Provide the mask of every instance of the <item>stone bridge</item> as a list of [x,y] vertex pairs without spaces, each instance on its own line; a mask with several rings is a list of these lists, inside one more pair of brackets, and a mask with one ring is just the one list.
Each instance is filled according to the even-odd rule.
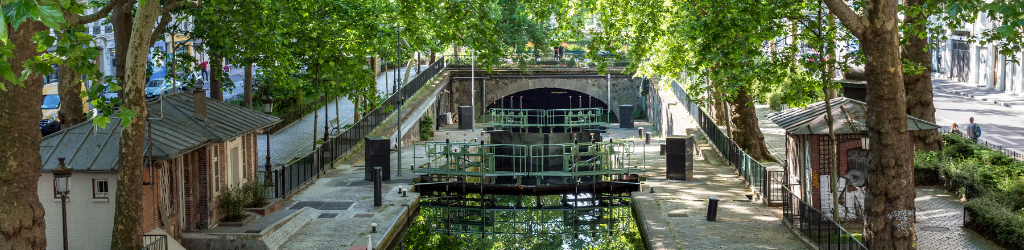
[[[608,69],[609,76],[600,74],[594,69],[554,69],[533,71],[528,73],[518,70],[495,70],[489,73],[484,70],[476,70],[475,75],[475,86],[471,86],[472,79],[470,70],[457,70],[452,70],[450,86],[452,111],[456,106],[470,106],[471,102],[475,102],[475,112],[474,117],[479,118],[486,107],[504,97],[524,91],[533,89],[550,88],[576,91],[591,96],[603,103],[609,104],[613,114],[617,113],[619,105],[629,104],[635,107],[643,100],[640,95],[641,78],[634,78],[630,75],[624,74],[618,69]],[[470,93],[476,95],[471,97]]]

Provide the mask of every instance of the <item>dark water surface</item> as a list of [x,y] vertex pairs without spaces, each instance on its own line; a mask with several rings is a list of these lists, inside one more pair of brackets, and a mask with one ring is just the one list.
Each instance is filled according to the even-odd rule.
[[644,249],[643,238],[638,230],[629,197],[603,196],[596,198],[591,194],[534,196],[484,195],[482,200],[480,194],[442,195],[421,198],[418,215],[411,224],[402,242],[403,249],[613,249],[617,250]]

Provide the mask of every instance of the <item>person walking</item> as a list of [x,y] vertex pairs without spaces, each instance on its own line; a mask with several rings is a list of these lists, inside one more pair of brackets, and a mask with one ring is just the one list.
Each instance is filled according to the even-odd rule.
[[961,136],[963,136],[963,132],[960,130],[959,129],[958,124],[954,123],[952,123],[951,129],[949,133],[951,134],[955,134]]
[[200,63],[202,75],[204,79],[209,79],[209,74],[207,69],[208,63],[209,62],[204,61]]
[[982,133],[982,130],[979,125],[974,122],[974,118],[970,116],[968,127],[968,138],[975,142],[977,142]]

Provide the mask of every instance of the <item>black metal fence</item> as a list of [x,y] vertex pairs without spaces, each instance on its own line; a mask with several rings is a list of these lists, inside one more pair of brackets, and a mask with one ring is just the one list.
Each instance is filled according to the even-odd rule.
[[164,250],[168,249],[167,235],[143,235],[143,246],[142,250]]
[[783,200],[783,212],[784,220],[788,222],[794,229],[809,239],[812,243],[817,245],[821,249],[838,249],[847,250],[868,249],[861,241],[863,236],[859,234],[852,234],[843,228],[843,227],[821,212],[805,202],[791,192],[788,187],[784,186],[781,189]]
[[[444,58],[442,57],[410,80],[398,92],[393,94],[371,111],[366,113],[357,121],[340,133],[318,145],[317,149],[305,156],[290,162],[284,166],[274,169],[272,173],[273,186],[271,192],[275,198],[285,196],[308,181],[312,180],[323,170],[325,165],[329,165],[362,142],[363,138],[367,136],[381,126],[395,126],[398,122],[385,124],[385,120],[400,106],[398,100],[409,100],[435,76],[444,70]],[[258,174],[260,179],[266,176],[262,169]]]
[[[1024,153],[1023,153],[1010,149],[1003,148],[1001,145],[997,145],[993,144],[986,140],[982,136],[977,142],[977,144],[985,146],[991,150],[999,152],[1020,162],[1024,162]],[[957,135],[967,139],[968,137],[967,133],[965,128],[965,130],[961,130],[962,132],[958,134],[954,133],[953,135]],[[940,133],[945,134],[950,134],[950,129],[942,128],[939,129]]]

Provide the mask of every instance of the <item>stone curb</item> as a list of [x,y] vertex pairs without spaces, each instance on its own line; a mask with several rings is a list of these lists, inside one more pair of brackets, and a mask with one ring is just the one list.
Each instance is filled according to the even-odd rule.
[[[968,98],[974,99],[978,99],[973,95],[963,92],[946,90],[940,87],[933,86],[933,89],[946,93],[951,94],[957,95]],[[994,104],[1000,106],[1013,109],[1022,109],[1021,107],[1016,108],[1011,104],[996,100],[990,100],[987,98],[982,98],[979,100],[986,102]]]

